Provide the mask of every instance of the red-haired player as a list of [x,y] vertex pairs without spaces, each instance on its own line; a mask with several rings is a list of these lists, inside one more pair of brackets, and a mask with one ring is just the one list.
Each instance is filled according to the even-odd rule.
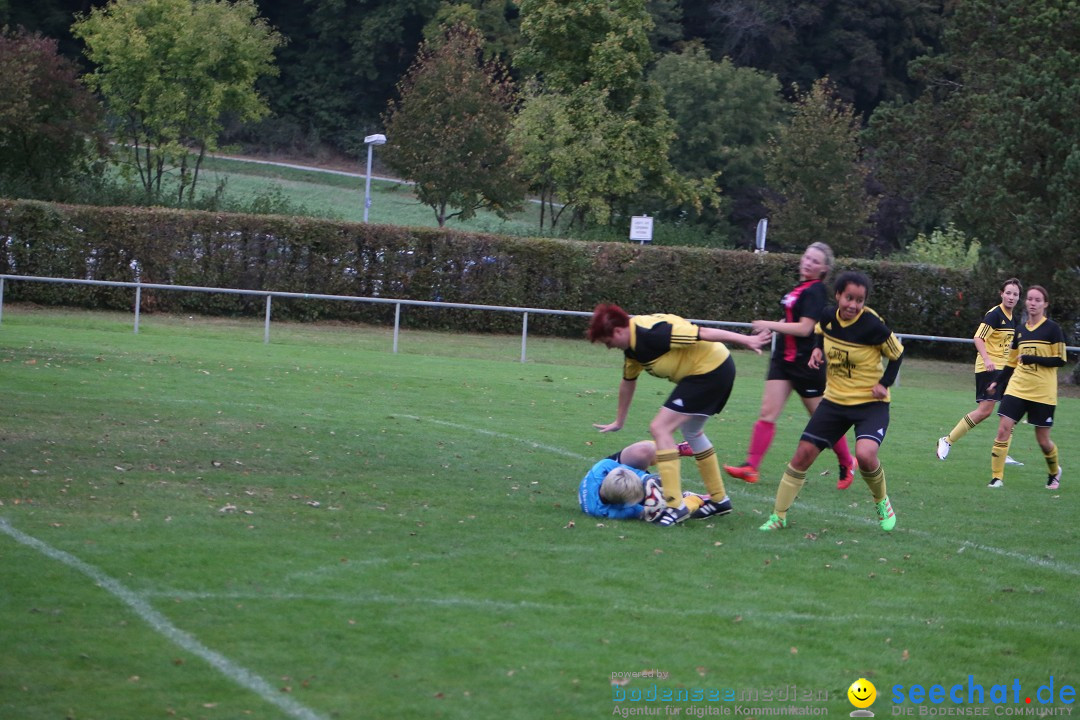
[[702,431],[706,420],[723,409],[730,395],[735,376],[735,365],[725,342],[744,346],[758,353],[772,339],[769,331],[748,335],[694,324],[676,315],[658,314],[631,316],[616,304],[600,304],[595,309],[586,334],[588,341],[623,350],[624,355],[623,376],[619,387],[616,420],[611,423],[593,425],[602,432],[618,431],[624,425],[636,387],[636,380],[643,370],[657,377],[668,379],[677,385],[650,424],[650,433],[656,445],[656,460],[667,508],[657,522],[667,527],[686,520],[692,514],[683,501],[681,489],[680,459],[674,435],[678,429],[693,451],[697,466],[711,498],[693,513],[694,518],[725,514],[731,510],[713,445]]

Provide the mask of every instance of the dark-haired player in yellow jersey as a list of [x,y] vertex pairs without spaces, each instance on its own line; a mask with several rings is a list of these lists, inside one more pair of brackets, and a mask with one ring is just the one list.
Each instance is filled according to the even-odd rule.
[[[975,333],[974,342],[977,352],[975,365],[976,409],[962,417],[952,430],[937,441],[936,454],[941,461],[946,459],[953,444],[966,435],[968,431],[989,417],[1002,397],[1004,386],[999,382],[994,393],[988,390],[1008,361],[1016,328],[1020,321],[1020,313],[1016,308],[1022,293],[1022,283],[1016,278],[1010,278],[1003,283],[1000,291],[1001,302],[986,312]],[[1013,460],[1011,464],[1020,464]]]
[[870,289],[870,281],[863,273],[848,271],[839,276],[834,284],[837,307],[824,315],[815,328],[820,344],[811,354],[810,367],[827,362],[827,381],[824,396],[805,428],[795,452],[781,480],[772,515],[759,529],[766,532],[788,527],[787,513],[803,485],[809,468],[821,452],[841,438],[853,426],[856,437],[855,457],[862,477],[867,484],[875,502],[878,519],[883,530],[891,531],[897,521],[886,490],[884,473],[877,454],[889,426],[890,387],[896,380],[904,350],[900,341],[873,310],[865,305]]
[[1049,437],[1057,404],[1057,369],[1067,362],[1065,337],[1061,327],[1045,315],[1049,302],[1048,292],[1042,286],[1034,285],[1028,289],[1025,301],[1027,320],[1018,327],[1013,340],[1010,358],[996,383],[1006,386],[998,409],[999,425],[992,451],[991,464],[992,478],[988,486],[994,488],[1003,487],[1004,468],[1014,427],[1026,414],[1028,423],[1035,427],[1035,437],[1044,455],[1048,471],[1046,488],[1058,490],[1062,471],[1059,463],[1057,447]]
[[656,521],[660,526],[671,526],[692,516],[685,503],[681,487],[680,455],[673,434],[678,429],[693,451],[697,466],[711,499],[692,513],[695,519],[726,514],[731,510],[713,445],[703,432],[705,422],[724,408],[734,383],[735,365],[725,342],[742,345],[759,353],[772,337],[768,331],[750,335],[696,325],[676,315],[658,314],[630,316],[617,305],[604,303],[595,308],[586,335],[588,341],[623,350],[624,361],[615,422],[593,425],[602,432],[617,431],[623,427],[635,392],[637,379],[643,371],[660,378],[666,378],[677,385],[651,422],[649,429],[656,446],[656,462],[667,507]]

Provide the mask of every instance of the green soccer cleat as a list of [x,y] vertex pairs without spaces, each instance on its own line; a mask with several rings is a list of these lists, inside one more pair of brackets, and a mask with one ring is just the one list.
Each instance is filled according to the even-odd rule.
[[896,524],[896,516],[887,495],[882,501],[876,503],[876,509],[881,527],[884,531],[892,531]]
[[787,522],[786,518],[780,518],[774,511],[770,516],[768,521],[759,527],[759,531],[773,531],[787,528]]

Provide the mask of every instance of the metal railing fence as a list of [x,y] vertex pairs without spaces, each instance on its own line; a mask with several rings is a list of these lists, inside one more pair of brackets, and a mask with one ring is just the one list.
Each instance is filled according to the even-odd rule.
[[[578,311],[508,306],[486,305],[372,297],[336,295],[196,286],[135,282],[111,281],[0,274],[0,324],[3,316],[5,280],[129,288],[134,289],[134,333],[138,334],[143,289],[229,294],[265,297],[264,329],[263,342],[270,343],[272,298],[336,301],[395,305],[392,352],[398,353],[401,319],[401,307],[406,306],[417,306],[444,309],[458,309],[520,313],[522,320],[520,362],[526,362],[529,314],[571,316],[591,318],[591,311]],[[973,339],[939,336],[896,333],[903,340],[973,344]],[[691,319],[695,324],[737,328],[749,328],[751,323],[697,319]],[[1068,346],[1068,352],[1080,352],[1080,347]]]

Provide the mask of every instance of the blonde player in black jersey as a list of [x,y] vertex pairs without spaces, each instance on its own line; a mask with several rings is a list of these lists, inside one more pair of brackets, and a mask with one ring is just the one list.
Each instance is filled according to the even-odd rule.
[[815,367],[827,362],[827,381],[824,396],[805,428],[796,450],[781,480],[777,493],[773,512],[759,530],[774,531],[788,527],[787,513],[805,482],[807,471],[820,453],[843,437],[849,428],[854,427],[856,438],[855,457],[862,477],[871,491],[881,528],[889,532],[895,527],[896,517],[887,494],[884,473],[878,458],[878,452],[889,425],[890,387],[896,380],[904,350],[900,341],[873,310],[865,305],[870,289],[870,281],[863,273],[849,271],[841,274],[834,284],[837,307],[824,315],[814,330],[821,344],[811,353],[810,366]]
[[656,460],[667,508],[656,522],[663,526],[671,526],[692,516],[682,497],[680,461],[674,433],[678,429],[693,451],[697,466],[711,499],[692,513],[694,518],[731,513],[731,503],[727,496],[715,450],[703,431],[705,420],[721,411],[729,398],[735,376],[735,365],[725,342],[740,344],[760,354],[772,335],[766,331],[751,336],[715,328],[698,326],[678,316],[667,314],[630,316],[615,304],[600,304],[595,309],[586,334],[588,341],[623,350],[624,358],[622,381],[619,387],[615,422],[593,425],[602,432],[618,431],[625,423],[639,376],[643,370],[657,377],[668,379],[677,385],[650,424],[650,431],[656,446]]
[[1016,308],[1022,293],[1022,285],[1018,279],[1010,278],[1003,283],[1000,294],[1001,303],[986,312],[975,333],[974,342],[977,352],[975,367],[976,409],[965,415],[947,435],[940,438],[937,443],[936,454],[940,460],[945,460],[952,446],[973,428],[991,415],[995,406],[1001,399],[1004,386],[998,382],[995,392],[989,392],[987,388],[997,377],[999,371],[1005,367],[1010,355],[1013,337],[1020,320],[1020,314]]
[[[811,369],[807,362],[815,345],[814,329],[829,304],[829,292],[824,282],[834,263],[833,251],[826,243],[816,242],[806,248],[799,262],[799,283],[781,299],[784,310],[784,321],[753,320],[752,328],[772,331],[780,336],[772,354],[764,388],[759,416],[752,429],[745,462],[740,466],[722,466],[727,475],[752,483],[758,482],[760,465],[774,438],[777,422],[792,391],[799,395],[808,413],[812,414],[822,398],[826,381],[825,367]],[[845,438],[841,437],[833,446],[839,463],[837,488],[843,490],[851,485],[855,463]]]
[[1014,427],[1026,414],[1028,423],[1035,426],[1035,437],[1044,455],[1048,472],[1046,488],[1058,489],[1062,472],[1058,456],[1058,449],[1051,439],[1050,434],[1057,403],[1057,369],[1067,362],[1065,336],[1060,326],[1045,315],[1049,302],[1048,292],[1042,286],[1034,285],[1029,288],[1025,300],[1027,320],[1018,327],[1014,337],[1008,362],[1001,371],[997,383],[1006,388],[998,409],[1000,421],[991,456],[992,479],[987,486],[994,488],[1002,488],[1005,462],[1008,452]]

